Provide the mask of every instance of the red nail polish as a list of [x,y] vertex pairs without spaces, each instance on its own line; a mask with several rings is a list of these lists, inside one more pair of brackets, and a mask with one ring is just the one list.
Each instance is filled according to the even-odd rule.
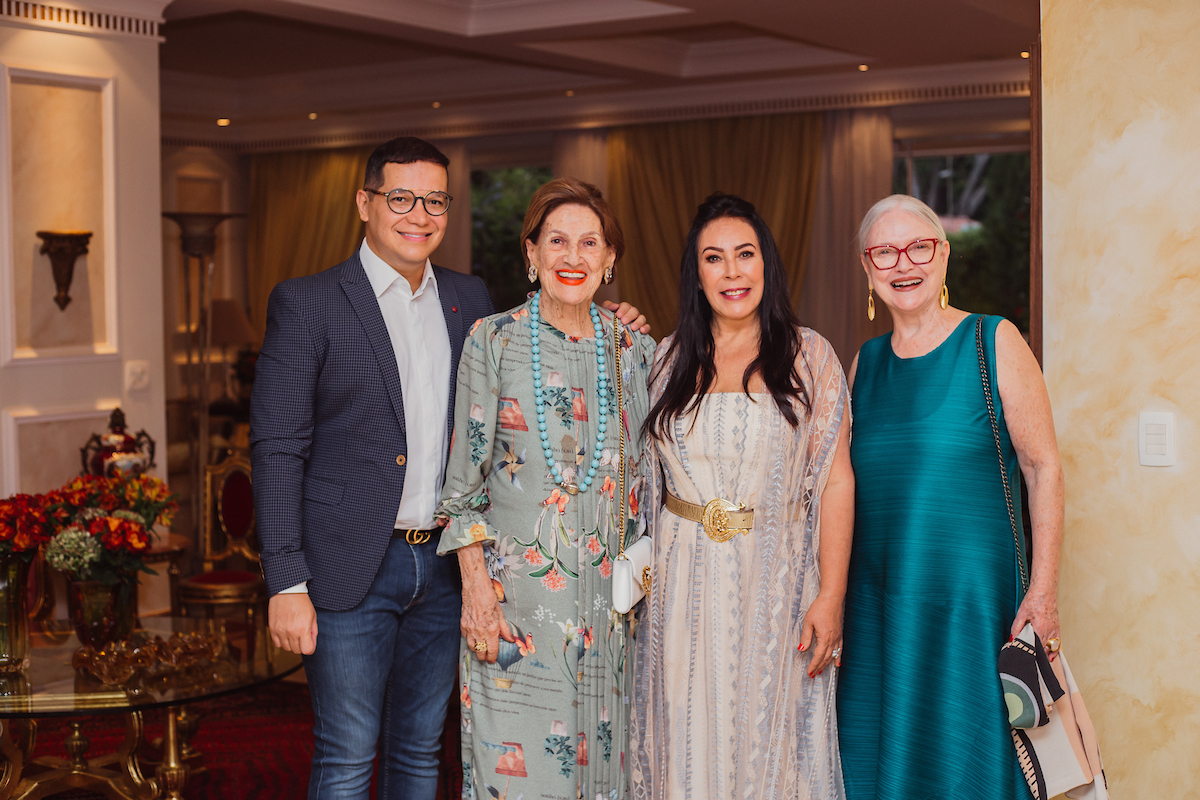
[[805,645],[802,643],[801,643],[798,649],[801,651],[802,651],[805,649]]

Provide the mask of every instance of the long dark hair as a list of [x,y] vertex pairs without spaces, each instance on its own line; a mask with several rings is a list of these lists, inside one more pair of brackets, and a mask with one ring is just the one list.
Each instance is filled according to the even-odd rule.
[[757,235],[764,266],[764,286],[758,311],[760,338],[758,355],[744,371],[742,385],[748,397],[751,377],[758,372],[781,413],[792,427],[800,425],[793,400],[811,409],[809,396],[797,368],[797,360],[802,356],[799,321],[789,302],[790,297],[781,257],[772,234],[753,204],[739,197],[718,192],[711,195],[699,206],[687,238],[681,261],[679,322],[662,364],[672,364],[666,386],[645,420],[642,432],[662,441],[674,420],[695,410],[716,379],[712,326],[713,311],[700,285],[698,243],[701,233],[713,221],[724,217],[744,219]]

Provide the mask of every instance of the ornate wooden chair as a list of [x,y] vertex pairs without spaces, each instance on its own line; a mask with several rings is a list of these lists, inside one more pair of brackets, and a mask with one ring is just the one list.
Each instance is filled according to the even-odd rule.
[[241,608],[251,639],[258,626],[264,624],[267,599],[266,588],[260,569],[249,462],[242,456],[231,456],[219,464],[206,467],[202,539],[203,573],[179,581],[178,592],[181,613],[186,616],[196,613],[207,617],[230,616],[229,612]]

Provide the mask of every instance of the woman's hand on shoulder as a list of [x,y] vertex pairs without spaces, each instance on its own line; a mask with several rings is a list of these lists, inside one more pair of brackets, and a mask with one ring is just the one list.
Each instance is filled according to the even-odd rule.
[[636,308],[626,302],[618,304],[612,301],[605,301],[600,305],[605,309],[615,313],[623,324],[639,333],[649,334],[650,326],[645,316]]
[[811,660],[808,667],[809,678],[822,673],[827,666],[835,661],[840,666],[841,661],[840,656],[842,644],[843,597],[837,597],[825,592],[819,592],[803,618],[799,648],[801,652],[811,651]]

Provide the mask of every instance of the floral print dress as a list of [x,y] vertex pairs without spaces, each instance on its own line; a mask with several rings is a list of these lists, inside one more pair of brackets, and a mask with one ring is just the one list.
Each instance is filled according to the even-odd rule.
[[[611,410],[607,437],[593,484],[587,491],[572,496],[557,486],[546,464],[537,423],[528,304],[478,322],[464,346],[458,378],[454,433],[439,518],[445,525],[438,553],[454,557],[453,550],[483,541],[487,568],[515,644],[501,640],[497,663],[479,662],[464,640],[460,673],[464,798],[586,800],[625,798],[630,641],[627,618],[611,610],[611,565],[619,550],[618,440]],[[568,480],[588,470],[594,454],[598,408],[595,340],[569,338],[542,320],[539,338],[549,447]],[[654,340],[622,329],[623,419],[626,441],[626,491],[630,494],[628,537],[635,537],[644,526],[639,509],[641,440],[640,429],[648,409],[647,385],[653,357]],[[602,311],[608,343],[606,361],[612,378],[612,320]]]

